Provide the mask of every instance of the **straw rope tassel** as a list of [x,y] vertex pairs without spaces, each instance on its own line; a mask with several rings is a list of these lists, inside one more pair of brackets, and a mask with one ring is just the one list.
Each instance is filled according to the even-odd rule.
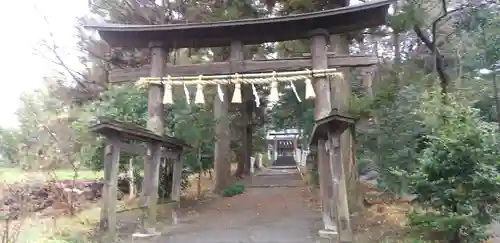
[[164,82],[164,89],[163,104],[171,104],[175,103],[173,101],[172,86],[170,83],[171,79],[170,75],[167,76],[167,80],[168,81]]
[[[312,82],[309,76],[311,76],[310,74],[307,78],[306,76],[305,85],[306,85],[305,90],[305,98],[308,99],[314,99],[316,96],[314,90],[314,86],[313,88]],[[307,71],[309,71],[308,69]]]
[[217,89],[218,95],[220,99],[221,102],[224,102],[224,94],[220,84],[217,84]]
[[186,85],[186,84],[183,85],[184,89],[184,92],[186,97],[186,101],[189,106],[190,104],[190,96],[189,91]]
[[276,72],[273,71],[273,78],[271,84],[271,88],[269,97],[269,101],[271,102],[275,102],[279,101],[278,85],[275,75],[276,77]]
[[201,84],[202,76],[201,74],[200,77],[200,83],[197,84],[197,87],[195,99],[195,104],[204,104],[205,102],[203,91],[203,85]]
[[259,107],[260,105],[260,99],[257,92],[255,85],[252,82],[252,90],[255,100],[256,107]]
[[242,103],[241,88],[240,80],[239,78],[239,74],[235,73],[236,79],[235,88],[232,99],[232,103]]

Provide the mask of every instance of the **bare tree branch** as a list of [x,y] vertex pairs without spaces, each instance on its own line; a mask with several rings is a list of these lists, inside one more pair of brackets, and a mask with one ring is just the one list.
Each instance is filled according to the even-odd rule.
[[427,47],[429,49],[434,51],[435,62],[436,70],[441,81],[440,83],[441,83],[442,92],[445,93],[447,92],[447,88],[449,83],[449,78],[444,69],[444,60],[437,47],[435,47],[435,43],[428,37],[418,25],[414,25],[413,28],[417,36]]
[[44,45],[48,48],[47,49],[51,51],[55,58],[56,58],[57,62],[51,61],[54,63],[61,66],[72,78],[75,83],[82,88],[87,92],[89,91],[86,86],[82,80],[83,75],[77,76],[81,73],[76,72],[67,65],[60,55],[58,50],[58,46],[55,41],[55,37],[52,31],[51,32],[50,24],[46,16],[42,15],[44,21],[48,27],[48,35],[49,33],[51,44],[47,43]]
[[456,12],[462,11],[468,8],[477,8],[489,4],[489,2],[476,5],[472,3],[467,3],[460,6],[448,12],[446,0],[441,0],[441,4],[442,14],[433,21],[431,25],[431,37],[427,36],[422,29],[419,23],[415,23],[413,26],[413,29],[417,36],[433,54],[434,58],[435,71],[437,72],[440,79],[441,91],[443,93],[447,93],[450,81],[450,77],[446,73],[444,65],[444,59],[439,50],[437,44],[437,27],[440,22],[447,17]]

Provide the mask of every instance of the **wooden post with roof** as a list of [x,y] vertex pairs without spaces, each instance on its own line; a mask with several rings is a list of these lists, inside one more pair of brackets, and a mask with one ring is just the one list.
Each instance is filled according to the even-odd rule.
[[[170,137],[158,135],[149,130],[134,124],[104,118],[100,118],[99,122],[89,127],[90,131],[104,136],[106,143],[104,155],[104,178],[103,193],[100,222],[100,229],[104,234],[103,242],[115,242],[117,229],[116,210],[118,171],[119,161],[121,152],[137,155],[145,155],[149,158],[148,162],[151,164],[149,174],[158,173],[158,170],[151,172],[158,166],[162,158],[170,159],[174,161],[174,168],[182,167],[180,156],[184,149],[188,147],[183,141]],[[174,173],[174,179],[172,187],[172,201],[165,206],[175,209],[179,203],[180,185],[181,180],[180,175],[180,169]],[[157,197],[157,186],[150,186],[146,192],[145,200],[147,204],[141,207],[151,208],[151,202],[154,202],[154,209],[156,209]],[[145,146],[127,143],[131,141],[136,142],[143,142]],[[148,180],[149,185],[154,185],[154,180]],[[148,221],[152,218],[148,215]],[[152,213],[156,214],[156,210]]]
[[329,165],[328,169],[332,184],[328,186],[328,193],[339,196],[335,200],[335,204],[330,209],[335,217],[337,225],[337,234],[332,234],[332,232],[326,232],[324,236],[330,238],[337,238],[341,242],[353,242],[353,235],[350,223],[350,215],[347,198],[345,175],[342,161],[341,144],[341,136],[344,131],[354,126],[355,119],[339,112],[338,109],[334,108],[322,118],[317,120],[310,137],[310,146],[317,150],[319,155],[319,150],[324,151],[324,153]]
[[[150,66],[133,69],[114,71],[110,77],[112,83],[120,83],[137,80],[145,76],[155,77],[176,76],[218,75],[223,74],[292,71],[308,69],[323,69],[339,67],[364,67],[377,64],[377,58],[372,56],[331,56],[327,51],[329,36],[374,27],[385,24],[387,20],[387,12],[392,0],[378,0],[357,5],[316,12],[271,18],[245,19],[205,23],[146,25],[102,24],[87,26],[98,31],[101,37],[112,47],[150,48],[152,57]],[[342,163],[341,158],[329,156],[326,146],[331,139],[321,135],[317,141],[321,193],[325,228],[331,231],[336,231],[335,222],[339,219],[343,219],[349,211],[345,203],[340,204],[341,210],[335,205],[336,201],[346,201],[345,188],[334,191],[334,183],[332,178],[342,173],[337,165]],[[271,60],[243,60],[243,45],[293,40],[311,38],[311,57]],[[204,48],[231,46],[231,59],[227,62],[216,62],[204,64],[174,65],[167,63],[167,53],[174,48]],[[164,118],[164,106],[161,101],[165,91],[163,85],[149,84],[148,105],[148,129],[159,135],[163,135],[165,123]],[[331,110],[335,107],[330,94],[331,86],[337,85],[324,77],[314,78],[316,96],[316,110],[315,119],[320,120],[330,115]],[[151,160],[147,165],[144,183],[149,191],[157,185],[158,165]],[[149,207],[149,227],[153,227],[155,220],[155,207],[152,201]],[[342,226],[343,232],[350,231],[349,221],[344,221]],[[227,104],[222,111],[217,111],[215,115],[227,114]]]

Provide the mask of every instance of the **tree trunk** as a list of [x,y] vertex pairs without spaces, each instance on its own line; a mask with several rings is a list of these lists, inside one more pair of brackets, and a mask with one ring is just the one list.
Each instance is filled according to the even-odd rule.
[[[235,172],[234,176],[238,178],[242,178],[246,171],[245,172],[246,167],[247,147],[247,143],[248,141],[246,129],[247,129],[247,125],[245,124],[247,120],[247,114],[245,110],[245,103],[241,103],[243,104],[239,104],[239,111],[241,115],[238,119],[237,124],[237,129],[239,130],[240,136],[240,141],[241,143],[239,147],[238,152],[237,168]],[[242,85],[242,93],[244,93],[245,85]],[[242,99],[244,100],[245,96],[243,94]]]
[[[247,152],[247,143],[248,141],[247,136],[246,129],[248,122],[248,114],[246,111],[246,103],[248,98],[247,94],[247,90],[249,86],[245,84],[242,84],[241,87],[242,103],[238,107],[241,115],[238,120],[237,129],[240,130],[241,136],[241,144],[239,152],[239,158],[237,162],[237,168],[235,173],[235,177],[241,178],[245,172],[245,168]],[[240,61],[244,59],[244,55],[243,44],[239,41],[233,41],[231,48],[231,56],[230,61]]]
[[[237,167],[235,172],[234,175],[236,178],[241,179],[243,174],[244,166],[244,150],[243,146],[240,146],[236,154]],[[244,138],[239,138],[243,141]],[[243,136],[245,135],[240,135]]]
[[133,162],[134,160],[132,156],[129,160],[128,170],[129,182],[129,199],[132,199],[136,197],[136,188],[134,170]]
[[495,104],[497,119],[497,123],[499,127],[499,131],[500,129],[500,103],[498,91],[497,79],[496,74],[496,70],[495,70],[492,76],[493,89],[495,102],[496,106]]
[[198,147],[197,152],[197,161],[199,169],[197,185],[197,198],[200,198],[201,192],[201,182],[203,170],[203,167],[201,161],[201,149],[202,148]]
[[201,195],[201,184],[202,172],[201,170],[198,174],[197,179],[197,198],[199,199]]
[[[398,31],[394,30],[393,29],[392,37],[393,41],[394,55],[394,63],[397,70],[400,67],[402,58],[401,57],[401,52],[400,35]],[[395,15],[396,14],[398,14],[399,8],[399,6],[398,1],[395,1],[393,5]]]
[[238,123],[241,134],[241,146],[239,151],[240,155],[240,160],[238,160],[238,166],[234,176],[240,178],[244,175],[251,175],[251,160],[250,158],[252,154],[253,146],[252,142],[253,138],[253,125],[251,121],[252,119],[254,102],[253,104],[252,99],[252,93],[251,86],[245,83],[242,87],[242,99],[243,103],[241,103],[239,108],[241,116]]
[[[214,153],[214,167],[215,179],[213,193],[220,194],[228,186],[231,173],[231,154],[230,147],[231,139],[230,134],[229,111],[229,104],[231,96],[228,86],[222,84],[221,88],[224,96],[222,101],[217,94],[214,100],[214,119],[216,120],[215,129],[215,135],[216,137]],[[214,61],[222,61],[226,59],[226,52],[224,48],[212,48],[214,55]],[[238,48],[238,43],[232,43],[231,47],[232,50]]]
[[247,139],[246,146],[245,151],[246,149],[245,166],[245,174],[247,175],[251,175],[252,168],[251,161],[252,154],[253,150],[253,128],[252,124],[248,124],[246,128],[246,133],[247,133],[246,137]]
[[217,194],[221,193],[227,187],[229,183],[230,171],[230,163],[231,165],[230,156],[230,140],[228,112],[229,104],[229,97],[228,92],[229,90],[227,86],[221,86],[222,90],[224,94],[224,101],[220,101],[219,97],[215,97],[214,104],[214,116],[216,121],[215,128],[215,133],[216,139],[215,144],[214,167],[215,179],[213,192]]
[[250,85],[244,85],[246,86],[243,91],[243,97],[245,102],[244,104],[244,108],[243,112],[245,113],[244,128],[243,132],[247,134],[245,136],[244,153],[245,157],[244,158],[245,163],[244,164],[244,175],[251,175],[251,158],[253,147],[253,121],[252,123],[254,103],[252,101],[252,90]]

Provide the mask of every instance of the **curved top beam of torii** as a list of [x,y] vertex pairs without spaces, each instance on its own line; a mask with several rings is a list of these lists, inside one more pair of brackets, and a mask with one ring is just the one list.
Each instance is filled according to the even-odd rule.
[[381,25],[386,23],[388,9],[393,0],[377,0],[366,3],[323,11],[269,18],[260,18],[213,22],[177,24],[147,25],[105,24],[88,25],[86,28],[96,29],[104,40],[112,46],[121,47],[133,47],[138,48],[147,47],[153,42],[161,42],[165,47],[176,48],[186,48],[226,46],[232,41],[237,40],[241,41],[245,44],[252,44],[308,38],[311,30],[323,29],[332,34],[344,33]]

